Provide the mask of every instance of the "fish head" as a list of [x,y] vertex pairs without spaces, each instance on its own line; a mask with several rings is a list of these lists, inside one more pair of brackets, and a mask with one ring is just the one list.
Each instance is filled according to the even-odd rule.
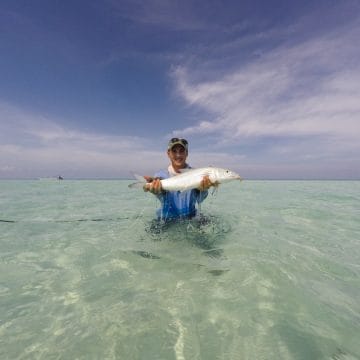
[[224,182],[235,180],[242,180],[242,177],[241,179],[240,175],[233,171],[226,169],[224,169],[218,168],[216,172],[217,173],[216,175],[217,181],[221,183]]

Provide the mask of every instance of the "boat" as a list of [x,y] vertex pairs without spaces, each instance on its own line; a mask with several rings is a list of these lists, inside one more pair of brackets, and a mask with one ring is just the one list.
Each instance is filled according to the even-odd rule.
[[45,178],[41,177],[37,179],[39,180],[44,181],[49,181],[60,180],[58,181],[64,180],[63,176],[59,175],[58,176],[52,177],[43,177]]

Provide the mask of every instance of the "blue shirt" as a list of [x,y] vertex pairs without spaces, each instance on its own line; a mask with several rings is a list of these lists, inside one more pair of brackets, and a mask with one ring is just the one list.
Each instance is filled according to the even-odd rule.
[[[195,216],[197,211],[196,207],[196,203],[200,203],[208,196],[208,191],[200,191],[196,189],[192,189],[185,191],[166,191],[158,195],[157,196],[161,203],[161,208],[157,210],[157,215],[158,219],[165,220],[169,220],[191,218]],[[171,176],[167,170],[161,170],[153,176],[163,179],[169,178]]]

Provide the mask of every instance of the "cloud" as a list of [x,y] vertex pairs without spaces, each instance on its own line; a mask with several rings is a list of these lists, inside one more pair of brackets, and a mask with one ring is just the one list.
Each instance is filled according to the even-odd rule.
[[[35,178],[61,175],[67,178],[131,178],[133,172],[141,174],[153,174],[160,168],[166,168],[168,163],[165,147],[161,146],[167,143],[168,135],[159,141],[159,148],[154,145],[154,139],[135,136],[127,136],[109,135],[87,132],[72,128],[67,128],[61,125],[61,119],[54,119],[38,114],[26,111],[0,101],[0,178]],[[190,153],[189,160],[192,166],[198,167],[206,165],[222,166],[235,169],[242,158],[241,154],[229,157],[226,152],[195,151]]]
[[66,177],[89,177],[96,178],[131,177],[131,172],[152,173],[165,162],[164,153],[153,148],[149,140],[135,136],[116,136],[97,134],[66,128],[60,125],[60,121],[52,119],[36,114],[27,112],[5,103],[0,103],[0,151],[1,155],[0,162],[0,177],[7,177],[34,178],[61,174]]
[[[233,168],[245,176],[278,177],[288,169],[291,174],[337,174],[360,169],[359,118],[360,73],[358,41],[360,34],[359,21],[344,12],[337,24],[325,19],[326,27],[318,24],[323,7],[313,16],[287,27],[272,16],[261,12],[252,17],[253,7],[245,14],[239,14],[231,7],[224,9],[221,4],[207,11],[198,11],[207,7],[207,3],[155,1],[142,2],[107,0],[113,11],[100,35],[107,39],[107,29],[122,30],[120,40],[106,42],[109,51],[100,51],[98,59],[110,58],[109,62],[115,62],[117,56],[134,52],[134,56],[141,54],[166,54],[161,63],[169,62],[177,93],[193,113],[180,125],[163,139],[161,132],[156,140],[137,136],[109,135],[91,132],[76,126],[71,127],[62,125],[64,119],[44,115],[41,111],[34,113],[0,101],[0,177],[33,177],[54,175],[60,173],[67,177],[117,177],[128,176],[132,170],[142,173],[152,173],[168,162],[162,148],[154,148],[154,142],[161,141],[160,146],[173,134],[189,137],[191,146],[190,161],[193,166],[213,165]],[[334,20],[342,12],[331,9]],[[171,108],[177,120],[176,109]],[[90,46],[94,51],[101,48]],[[87,124],[79,119],[78,124]],[[181,116],[186,113],[181,109]]]
[[[209,75],[210,80],[197,81],[197,70],[202,59],[198,59],[199,64],[180,66],[173,71],[178,93],[189,105],[203,111],[202,120],[192,126],[174,131],[174,134],[180,134],[196,136],[200,134],[215,134],[221,142],[234,143],[246,138],[258,139],[260,137],[284,138],[289,137],[293,138],[313,137],[314,141],[318,141],[319,137],[337,139],[340,152],[342,146],[357,148],[360,131],[359,115],[360,111],[360,67],[357,60],[360,54],[356,39],[360,36],[360,26],[357,22],[347,29],[342,28],[321,36],[291,46],[286,44],[273,49],[259,58],[230,71],[215,79],[213,72]],[[201,67],[202,77],[204,79],[204,67]]]
[[194,10],[194,3],[177,0],[168,1],[156,0],[150,0],[146,1],[136,0],[126,1],[108,0],[108,2],[119,15],[129,19],[135,23],[166,28],[169,30],[196,30],[205,28],[205,24],[196,13]]

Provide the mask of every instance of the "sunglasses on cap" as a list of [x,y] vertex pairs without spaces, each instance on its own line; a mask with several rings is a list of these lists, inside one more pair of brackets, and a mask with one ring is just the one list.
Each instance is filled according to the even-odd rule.
[[186,139],[174,137],[174,138],[171,139],[168,144],[168,149],[171,149],[174,145],[178,144],[182,145],[187,151],[188,145],[188,141]]

